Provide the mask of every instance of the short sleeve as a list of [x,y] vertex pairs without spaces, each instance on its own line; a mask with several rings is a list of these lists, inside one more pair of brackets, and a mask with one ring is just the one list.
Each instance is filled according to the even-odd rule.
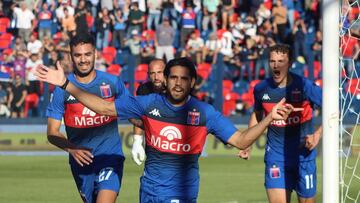
[[46,115],[48,118],[52,118],[58,120],[62,120],[65,108],[64,107],[64,102],[65,92],[61,89],[58,87],[56,87],[54,91],[50,102],[48,106],[46,111]]
[[227,143],[228,139],[237,131],[237,129],[233,123],[227,118],[223,116],[220,112],[215,110],[212,106],[208,105],[210,106],[207,109],[207,119],[206,126],[208,130],[208,132],[214,135],[218,138],[224,143]]

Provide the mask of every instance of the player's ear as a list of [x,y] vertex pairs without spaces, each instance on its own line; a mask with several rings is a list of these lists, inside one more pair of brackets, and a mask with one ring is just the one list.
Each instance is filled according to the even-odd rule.
[[191,88],[193,89],[195,86],[196,79],[194,78],[192,78],[191,81]]

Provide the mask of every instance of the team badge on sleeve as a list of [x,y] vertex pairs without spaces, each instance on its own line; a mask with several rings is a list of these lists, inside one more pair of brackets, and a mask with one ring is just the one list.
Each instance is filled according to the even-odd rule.
[[268,170],[270,170],[269,173],[271,178],[279,178],[281,177],[280,168],[278,166],[274,165],[273,166],[273,167]]
[[108,98],[112,96],[112,94],[111,89],[109,84],[107,84],[103,83],[100,87],[101,97],[104,98]]
[[194,125],[199,125],[200,121],[200,112],[192,111],[190,112],[188,112],[187,120],[187,124]]

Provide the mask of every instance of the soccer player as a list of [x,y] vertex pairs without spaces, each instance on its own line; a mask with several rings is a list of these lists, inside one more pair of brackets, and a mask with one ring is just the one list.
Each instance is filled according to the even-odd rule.
[[40,65],[37,69],[37,75],[40,80],[60,86],[82,102],[86,106],[103,115],[116,116],[123,119],[135,118],[141,120],[144,127],[146,140],[146,154],[147,158],[145,163],[144,174],[141,178],[140,195],[140,202],[162,202],[171,203],[196,202],[199,188],[199,172],[198,159],[202,150],[207,134],[211,133],[224,142],[232,145],[240,149],[245,149],[257,139],[271,122],[285,119],[295,109],[290,105],[285,104],[285,99],[281,100],[264,119],[255,126],[242,132],[238,131],[232,123],[210,105],[200,101],[190,95],[191,90],[194,86],[197,75],[194,64],[186,58],[172,59],[166,65],[164,71],[166,86],[166,95],[152,94],[135,98],[127,95],[122,96],[113,102],[105,101],[74,86],[71,81],[65,78],[60,65],[57,71]]
[[[124,156],[122,150],[122,145],[118,130],[118,126],[117,117],[98,114],[92,111],[79,102],[76,98],[62,89],[58,87],[54,90],[52,100],[47,109],[48,125],[47,135],[49,142],[69,153],[69,161],[72,173],[83,202],[99,202],[112,203],[116,201],[117,195],[120,189],[123,169]],[[73,36],[70,42],[71,53],[71,57],[74,67],[74,72],[67,77],[72,83],[81,89],[96,95],[102,99],[109,101],[113,101],[121,95],[129,93],[122,82],[116,77],[111,75],[94,69],[95,51],[95,41],[90,35],[84,34]],[[62,117],[66,128],[67,139],[60,131]]]
[[[272,71],[272,77],[266,79],[255,86],[254,92],[255,104],[254,111],[251,115],[249,122],[249,127],[254,126],[260,122],[264,114],[270,114],[273,106],[283,98],[285,97],[287,102],[291,104],[295,107],[303,107],[304,111],[291,113],[286,121],[272,121],[268,128],[265,155],[265,186],[267,191],[267,195],[270,203],[290,203],[292,190],[296,191],[300,203],[310,203],[315,202],[316,188],[316,147],[321,137],[322,131],[321,126],[315,130],[313,124],[313,113],[315,105],[321,108],[322,102],[322,90],[311,81],[288,71],[291,66],[291,51],[288,45],[280,44],[270,47],[270,53],[269,64]],[[248,158],[250,152],[246,150],[240,151],[239,156],[243,158]]]
[[[136,93],[138,96],[143,95],[147,95],[153,93],[165,93],[164,78],[164,74],[165,62],[161,59],[155,59],[151,61],[149,65],[148,72],[149,81],[140,85],[137,90]],[[143,146],[143,131],[141,128],[134,126],[134,140],[132,148],[132,157],[134,161],[137,165],[141,165],[142,163],[145,159],[145,152]]]

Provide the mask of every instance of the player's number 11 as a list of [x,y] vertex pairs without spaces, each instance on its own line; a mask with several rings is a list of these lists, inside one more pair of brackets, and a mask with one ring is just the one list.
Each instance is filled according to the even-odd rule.
[[311,175],[305,175],[306,185],[306,189],[310,189],[313,188],[313,174],[309,174]]

